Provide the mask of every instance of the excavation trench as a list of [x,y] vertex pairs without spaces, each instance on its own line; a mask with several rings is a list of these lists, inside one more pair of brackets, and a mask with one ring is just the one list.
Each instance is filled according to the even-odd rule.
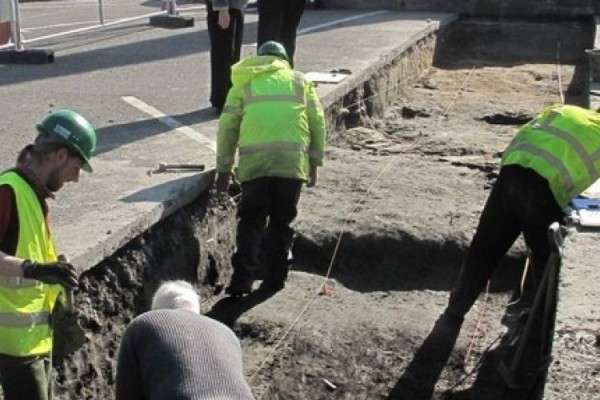
[[[587,83],[585,50],[593,33],[588,21],[548,22],[525,22],[464,20],[437,36],[432,35],[421,41],[343,99],[329,107],[329,121],[337,129],[331,134],[327,160],[317,188],[305,190],[301,200],[294,251],[294,268],[285,289],[270,298],[257,296],[240,305],[224,300],[222,291],[231,276],[230,258],[235,242],[235,207],[230,202],[213,200],[207,193],[153,227],[82,276],[82,291],[76,296],[76,307],[82,312],[81,329],[72,331],[72,337],[85,342],[75,353],[64,356],[56,349],[58,399],[113,399],[115,364],[120,336],[130,320],[148,308],[149,298],[162,279],[185,279],[195,283],[203,298],[203,311],[233,326],[242,341],[246,373],[257,398],[288,399],[418,399],[422,398],[499,399],[505,394],[495,373],[498,359],[486,348],[507,329],[500,323],[505,307],[520,277],[523,261],[523,243],[517,244],[493,278],[488,298],[478,303],[469,315],[446,367],[436,370],[437,385],[410,377],[411,362],[443,309],[484,202],[496,176],[500,153],[513,136],[516,126],[545,105],[558,101],[556,55],[559,41],[565,96],[568,102],[581,103]],[[345,232],[333,265],[329,294],[315,295],[329,266],[340,232]],[[297,320],[299,313],[317,296],[311,307]],[[477,372],[463,381],[466,372],[478,366]],[[294,321],[294,329],[280,341]],[[426,362],[418,368],[435,369]],[[373,93],[389,94],[382,99]]]

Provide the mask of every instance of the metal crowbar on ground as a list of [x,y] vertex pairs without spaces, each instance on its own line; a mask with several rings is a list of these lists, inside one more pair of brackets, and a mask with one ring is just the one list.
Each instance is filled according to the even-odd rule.
[[158,164],[157,168],[148,171],[147,174],[150,176],[154,174],[172,172],[180,172],[201,171],[205,170],[205,164],[178,164],[164,163],[162,162]]

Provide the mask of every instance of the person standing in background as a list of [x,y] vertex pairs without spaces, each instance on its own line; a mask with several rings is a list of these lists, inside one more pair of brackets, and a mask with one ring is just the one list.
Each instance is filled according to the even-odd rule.
[[231,86],[231,66],[240,60],[244,20],[244,10],[249,0],[207,0],[207,23],[211,48],[210,52],[211,58],[211,87],[210,102],[219,115],[223,108],[227,94]]
[[305,0],[258,0],[259,23],[258,24],[258,36],[257,43],[258,47],[269,41],[275,41],[281,43],[285,47],[289,62],[291,67],[294,68],[294,58],[297,29],[305,8]]
[[11,34],[12,29],[15,23],[15,13],[13,7],[13,0],[0,0],[0,46],[8,44]]

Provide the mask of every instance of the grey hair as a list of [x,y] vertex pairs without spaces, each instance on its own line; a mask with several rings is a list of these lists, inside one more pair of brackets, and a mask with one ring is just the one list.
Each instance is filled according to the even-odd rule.
[[189,283],[183,280],[174,280],[162,283],[154,295],[152,301],[152,310],[163,309],[184,309],[200,314],[200,298],[194,287]]

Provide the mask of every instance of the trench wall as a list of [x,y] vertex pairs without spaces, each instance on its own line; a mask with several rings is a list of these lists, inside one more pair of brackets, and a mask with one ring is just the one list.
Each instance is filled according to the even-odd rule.
[[[233,204],[225,202],[219,204],[209,199],[208,193],[204,193],[190,205],[186,206],[154,226],[108,258],[82,275],[81,292],[76,295],[75,307],[80,313],[80,329],[66,331],[71,339],[84,342],[83,346],[73,354],[63,357],[61,341],[56,343],[54,356],[57,367],[56,399],[112,399],[116,361],[120,339],[127,324],[138,314],[148,309],[151,296],[161,280],[182,279],[196,283],[203,299],[208,299],[221,291],[230,278],[229,258],[234,244],[235,213]],[[64,327],[58,326],[55,337],[65,337]]]

